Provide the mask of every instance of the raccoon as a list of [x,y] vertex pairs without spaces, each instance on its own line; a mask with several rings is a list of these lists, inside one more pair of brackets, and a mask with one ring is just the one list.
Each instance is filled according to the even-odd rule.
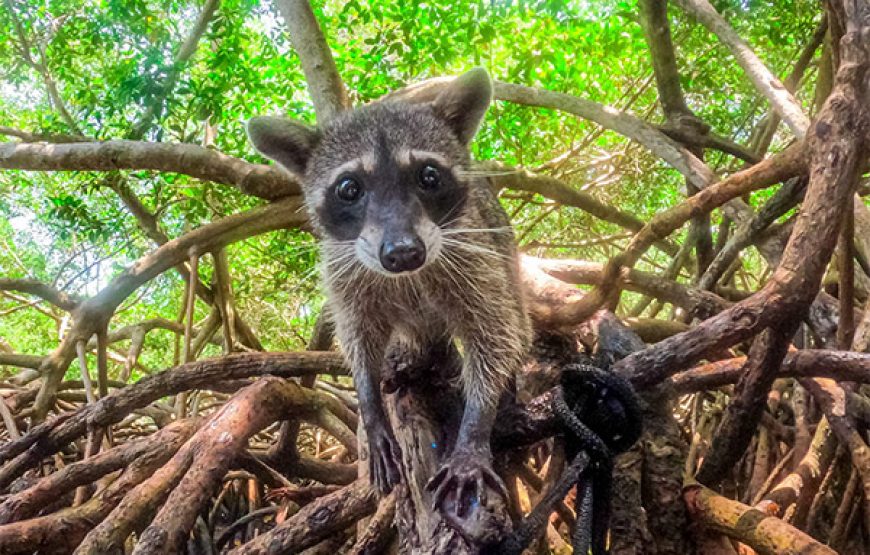
[[458,341],[463,355],[461,378],[466,403],[454,449],[429,484],[436,508],[453,492],[458,500],[472,494],[482,501],[487,486],[504,492],[504,486],[492,469],[489,441],[498,401],[523,363],[531,334],[522,296],[515,242],[509,222],[486,177],[471,170],[468,147],[490,103],[493,87],[485,70],[477,68],[449,82],[433,100],[421,103],[387,99],[343,114],[318,129],[278,117],[255,117],[246,124],[249,138],[257,150],[300,177],[312,226],[320,242],[322,278],[339,342],[353,370],[362,419],[370,444],[370,479],[385,493],[401,480],[397,464],[401,455],[381,402],[380,372],[387,347],[394,342],[420,354],[439,341]]

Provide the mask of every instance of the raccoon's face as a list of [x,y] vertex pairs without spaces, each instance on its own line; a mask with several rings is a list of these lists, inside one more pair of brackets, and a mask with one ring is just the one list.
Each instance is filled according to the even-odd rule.
[[358,260],[372,270],[390,275],[397,275],[418,270],[438,257],[441,247],[441,228],[450,224],[462,213],[467,195],[467,185],[457,177],[468,160],[462,148],[448,141],[431,140],[429,133],[448,132],[424,107],[391,106],[384,104],[353,115],[326,130],[321,145],[313,154],[306,177],[306,197],[310,212],[323,237],[337,246],[352,244]]
[[419,104],[387,101],[364,107],[340,116],[320,130],[314,130],[296,122],[272,117],[253,118],[248,124],[248,134],[259,151],[302,177],[307,206],[326,253],[339,258],[352,257],[371,270],[390,276],[406,275],[417,271],[438,258],[442,247],[442,233],[463,215],[469,187],[461,176],[469,161],[467,147],[491,99],[491,84],[484,70],[473,70],[450,83],[431,103]]

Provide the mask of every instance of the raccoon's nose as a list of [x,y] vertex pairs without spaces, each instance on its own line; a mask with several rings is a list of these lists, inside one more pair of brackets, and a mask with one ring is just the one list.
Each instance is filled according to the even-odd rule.
[[425,261],[426,257],[426,251],[425,246],[418,237],[401,239],[397,241],[384,241],[381,245],[379,255],[382,266],[388,271],[396,273],[415,270],[421,267]]

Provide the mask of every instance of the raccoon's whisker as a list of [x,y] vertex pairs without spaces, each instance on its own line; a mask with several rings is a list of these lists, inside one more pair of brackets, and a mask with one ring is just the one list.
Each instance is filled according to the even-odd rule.
[[350,248],[352,251],[356,241],[351,240],[349,241],[321,241],[321,247],[325,249],[341,249]]
[[322,246],[323,250],[331,252],[340,253],[349,253],[353,254],[355,251],[354,244],[341,244],[337,243],[333,244],[325,243]]
[[455,274],[461,274],[461,271],[458,270],[450,256],[450,252],[448,249],[444,249],[439,257],[438,262],[445,274],[457,288],[457,290],[461,290],[462,288]]
[[416,300],[418,304],[423,304],[423,296],[420,291],[418,287],[417,280],[413,278],[410,278],[405,281],[407,281],[414,299]]
[[324,254],[323,259],[327,267],[331,267],[338,264],[351,260],[354,256],[353,252],[332,251]]
[[508,226],[501,226],[503,227],[487,228],[454,228],[442,229],[442,235],[453,235],[467,233],[507,233],[512,231],[512,227]]
[[348,259],[349,260],[337,261],[334,263],[327,266],[328,273],[333,277],[339,277],[344,275],[356,266],[352,260]]
[[[459,255],[453,251],[445,250],[446,255],[445,259],[453,269],[456,277],[462,278],[463,283],[477,293],[482,300],[485,296],[478,285],[474,280],[469,279],[466,273],[462,269],[461,262],[451,257],[455,254]],[[464,287],[460,289],[466,289]]]
[[523,172],[520,170],[490,170],[482,169],[478,170],[473,169],[469,170],[456,170],[457,177],[494,177],[519,174]]
[[465,250],[501,259],[508,260],[512,259],[509,255],[503,254],[487,248],[479,244],[447,238],[443,236],[442,240],[443,244],[452,246],[456,249]]
[[357,262],[353,252],[352,251],[331,258],[325,262],[330,276],[333,280],[337,280],[345,276],[351,271],[353,276],[362,265]]
[[345,264],[334,270],[330,270],[330,280],[336,284],[340,284],[344,275],[348,274],[349,271],[353,270],[353,264]]
[[333,272],[337,269],[349,264],[353,264],[355,258],[352,253],[350,254],[343,254],[336,256],[330,256],[328,260],[325,261],[325,265],[327,269],[331,272]]
[[354,246],[354,242],[324,242],[320,244],[324,251],[340,253],[351,253],[355,252]]
[[[441,227],[447,226],[457,221],[461,218],[462,214],[457,212],[457,209],[461,209],[464,205],[463,200],[459,200],[454,204],[443,218],[447,222],[438,224],[440,228]],[[456,212],[457,216],[449,220],[447,219],[452,217]]]

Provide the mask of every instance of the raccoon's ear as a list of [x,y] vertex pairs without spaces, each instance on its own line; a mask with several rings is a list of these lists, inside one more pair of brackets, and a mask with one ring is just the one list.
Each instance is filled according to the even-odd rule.
[[463,144],[470,143],[492,99],[492,84],[487,72],[484,68],[478,67],[463,74],[452,81],[436,98],[433,102],[433,107],[436,113],[448,123]]
[[264,116],[251,118],[246,125],[247,134],[254,147],[263,155],[279,163],[293,173],[299,175],[304,174],[308,160],[320,137],[319,133],[314,129],[300,122],[284,118],[271,116]]

